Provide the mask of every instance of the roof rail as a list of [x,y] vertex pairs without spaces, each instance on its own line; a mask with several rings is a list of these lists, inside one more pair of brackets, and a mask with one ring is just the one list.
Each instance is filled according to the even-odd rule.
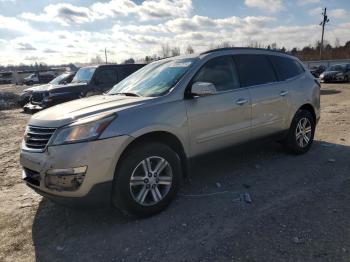
[[277,53],[289,55],[290,54],[286,53],[277,50],[273,50],[265,48],[260,48],[242,47],[228,47],[226,48],[219,48],[210,50],[200,53],[200,55],[208,54],[211,53],[219,51],[239,50],[255,50],[266,51],[275,52]]

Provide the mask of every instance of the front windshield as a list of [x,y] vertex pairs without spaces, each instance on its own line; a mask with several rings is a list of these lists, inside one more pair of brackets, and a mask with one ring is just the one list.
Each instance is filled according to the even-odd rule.
[[134,94],[140,96],[148,96],[152,97],[159,96],[163,95],[169,92],[171,88],[175,85],[188,70],[192,64],[195,60],[195,58],[184,58],[180,59],[164,60],[152,63],[144,67],[122,81],[113,87],[108,93],[109,95],[120,94],[120,93],[127,94]]
[[88,68],[82,68],[78,70],[71,83],[79,83],[83,82],[84,83],[88,83],[91,79],[96,69],[95,67],[90,67]]
[[344,66],[340,65],[332,65],[334,66],[330,66],[328,69],[328,71],[343,71],[344,70]]
[[67,73],[63,74],[62,74],[58,76],[51,81],[50,80],[50,84],[59,85],[61,81],[65,79],[65,78],[69,76],[69,74]]

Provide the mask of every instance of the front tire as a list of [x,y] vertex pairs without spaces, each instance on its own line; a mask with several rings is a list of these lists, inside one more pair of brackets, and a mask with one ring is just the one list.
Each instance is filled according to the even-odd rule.
[[307,152],[311,147],[313,142],[316,124],[313,115],[307,110],[298,110],[293,119],[286,139],[284,142],[284,145],[288,152],[295,154],[303,154]]
[[112,201],[113,205],[127,213],[141,217],[151,216],[161,211],[168,206],[177,193],[182,175],[180,158],[171,148],[164,144],[153,142],[155,143],[145,143],[140,145],[134,146],[127,151],[125,156],[121,158],[120,163],[116,169],[113,185]]

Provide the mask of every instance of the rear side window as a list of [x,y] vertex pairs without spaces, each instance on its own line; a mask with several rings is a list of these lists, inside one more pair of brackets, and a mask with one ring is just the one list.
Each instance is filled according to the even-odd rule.
[[110,68],[108,69],[103,69],[100,71],[98,73],[96,77],[96,80],[97,78],[99,84],[115,84],[116,82],[116,73],[114,69]]
[[301,65],[296,60],[284,57],[276,56],[268,56],[271,61],[277,73],[279,80],[283,81],[290,78],[294,77],[303,73],[304,71]]
[[234,62],[231,56],[223,56],[221,57],[215,58],[206,63],[199,71],[195,77],[194,76],[193,82],[206,82],[213,83],[218,91],[226,91],[234,89],[241,87],[240,86],[236,69]]
[[130,66],[120,66],[122,67],[118,67],[118,80],[120,81],[127,77],[139,69],[138,67]]
[[244,87],[264,84],[273,82],[277,81],[275,73],[270,62],[265,55],[235,55],[234,58],[236,62],[238,69],[239,76],[241,84]]

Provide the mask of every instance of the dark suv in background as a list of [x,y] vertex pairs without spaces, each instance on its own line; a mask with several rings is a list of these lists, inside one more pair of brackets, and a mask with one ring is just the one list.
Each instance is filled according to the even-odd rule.
[[350,79],[350,64],[336,64],[338,65],[333,65],[327,68],[319,77],[321,82],[348,82]]
[[110,89],[116,84],[128,76],[144,66],[144,64],[123,64],[119,65],[110,64],[106,65],[102,65],[86,67],[79,69],[70,84],[64,85],[51,86],[50,88],[37,90],[33,91],[30,102],[23,109],[28,112],[38,111],[52,106],[58,104],[80,98],[104,93]]

